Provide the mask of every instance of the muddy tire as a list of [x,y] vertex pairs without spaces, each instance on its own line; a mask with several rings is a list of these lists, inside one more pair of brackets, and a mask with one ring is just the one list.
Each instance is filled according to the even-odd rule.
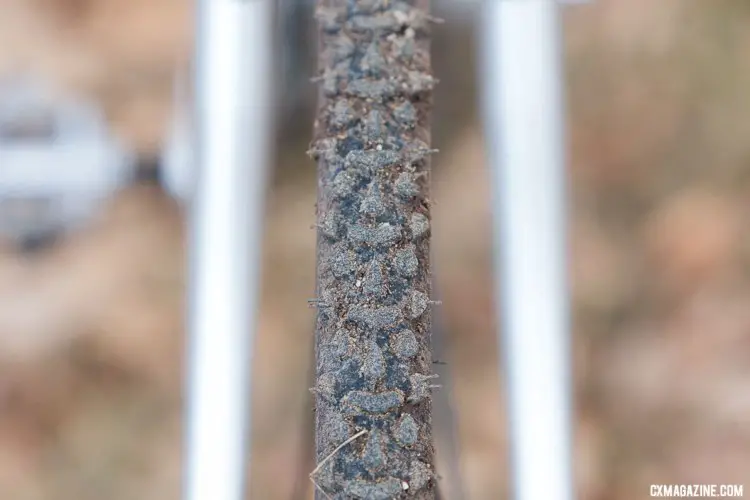
[[429,49],[429,0],[319,0],[316,14],[319,24],[319,105],[310,153],[318,166],[317,228],[318,232],[316,352],[316,468],[313,474],[317,500],[346,499],[437,498],[431,416],[431,391],[435,387],[430,342],[430,310],[431,301],[429,179],[431,154],[429,125],[432,90],[436,82],[432,76]]

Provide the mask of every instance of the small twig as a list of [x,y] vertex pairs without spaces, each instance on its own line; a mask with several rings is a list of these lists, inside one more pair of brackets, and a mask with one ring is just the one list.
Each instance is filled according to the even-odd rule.
[[352,436],[346,440],[333,450],[333,451],[317,464],[316,468],[310,473],[310,479],[314,486],[325,495],[327,499],[332,500],[332,499],[315,481],[313,476],[318,472],[324,464],[328,461],[339,451],[345,446],[364,434],[368,432],[366,429],[364,429]]
[[324,464],[329,460],[339,451],[345,446],[364,434],[368,432],[365,428],[359,432],[349,438],[342,443],[337,447],[327,456],[317,464],[316,468],[310,473],[310,477],[317,473]]

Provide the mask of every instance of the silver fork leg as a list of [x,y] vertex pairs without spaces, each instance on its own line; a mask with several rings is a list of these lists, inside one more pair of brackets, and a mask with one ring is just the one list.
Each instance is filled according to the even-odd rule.
[[511,444],[512,488],[514,500],[573,500],[571,456],[571,390],[570,385],[568,288],[567,277],[564,121],[562,89],[561,36],[557,0],[485,0],[481,18],[482,28],[483,108],[488,158],[491,169],[494,219],[495,273],[497,298],[503,333],[501,344],[506,366]]
[[195,79],[196,107],[195,111],[197,176],[190,216],[188,329],[190,338],[188,351],[186,459],[182,497],[187,500],[243,500],[245,496],[249,449],[251,364],[258,305],[264,197],[271,142],[271,52],[272,0],[199,0],[197,4],[197,27]]

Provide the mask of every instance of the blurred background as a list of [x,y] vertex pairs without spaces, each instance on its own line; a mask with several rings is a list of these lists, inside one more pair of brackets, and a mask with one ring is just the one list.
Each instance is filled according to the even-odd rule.
[[[177,500],[181,460],[184,264],[184,205],[168,175],[154,173],[172,133],[176,110],[175,75],[184,72],[191,49],[191,2],[183,0],[0,0],[0,203],[0,288],[0,498],[11,500]],[[581,500],[628,500],[648,498],[650,483],[740,483],[747,480],[750,460],[750,231],[750,37],[750,4],[745,0],[601,0],[565,8],[572,218],[570,226],[576,405],[576,476]],[[448,399],[455,411],[456,454],[446,447],[452,427],[441,424],[437,433],[442,481],[456,481],[456,467],[467,499],[507,499],[506,435],[503,390],[497,374],[496,324],[491,290],[488,182],[477,110],[473,20],[477,2],[435,1],[435,11],[448,22],[435,28],[432,60],[439,79],[432,139],[441,153],[434,158],[434,256],[442,305],[441,351],[451,377]],[[275,171],[268,198],[262,306],[255,363],[252,484],[254,499],[293,500],[311,497],[311,430],[310,369],[314,312],[305,303],[314,294],[315,252],[315,164],[305,156],[312,129],[314,98],[310,12],[291,0],[279,3],[278,77],[283,85]],[[38,172],[28,193],[1,189],[31,171]],[[25,126],[1,125],[21,112]]]

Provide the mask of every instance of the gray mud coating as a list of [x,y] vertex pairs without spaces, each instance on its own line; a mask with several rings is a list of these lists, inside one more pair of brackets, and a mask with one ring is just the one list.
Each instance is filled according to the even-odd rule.
[[[321,301],[316,322],[316,456],[319,463],[335,450],[318,474],[319,483],[330,498],[388,499],[395,498],[435,499],[430,389],[431,369],[429,298],[430,294],[429,207],[430,135],[428,127],[434,79],[430,71],[428,0],[318,0],[317,15],[320,27],[320,103],[310,155],[318,164],[318,269],[316,297]],[[323,500],[327,497],[316,491],[316,499]]]
[[318,377],[316,388],[317,393],[324,398],[332,401],[335,397],[337,380],[333,372],[329,372],[323,374]]
[[396,88],[391,82],[387,81],[377,80],[369,78],[364,78],[352,81],[346,86],[346,91],[350,96],[371,100],[382,101],[395,94]]
[[409,222],[409,226],[412,234],[412,239],[416,241],[424,237],[428,233],[430,228],[429,221],[426,216],[420,213],[412,214]]
[[381,223],[373,230],[369,240],[372,245],[382,247],[396,244],[401,237],[401,229],[399,226],[388,223]]
[[356,269],[356,254],[347,247],[345,246],[340,246],[334,250],[329,262],[333,273],[335,277],[340,278],[353,274]]
[[374,226],[374,227],[355,223],[349,227],[347,235],[349,242],[355,245],[365,245],[382,248],[396,244],[401,238],[402,233],[400,227],[386,222]]
[[330,118],[331,122],[331,125],[337,128],[342,128],[349,124],[355,117],[355,116],[350,107],[347,103],[339,100],[332,111]]
[[362,363],[361,371],[364,377],[370,384],[374,388],[377,382],[385,375],[386,369],[386,362],[380,347],[374,342],[369,342]]
[[349,335],[344,329],[340,329],[336,331],[329,344],[331,356],[332,355],[340,358],[346,355],[348,351]]
[[340,229],[340,222],[337,215],[332,212],[330,212],[320,217],[319,226],[320,232],[326,237],[334,240],[338,238]]
[[410,318],[415,319],[419,318],[427,309],[429,304],[429,297],[424,293],[417,290],[412,290],[409,295],[407,307],[407,311]]
[[366,125],[365,134],[367,139],[372,142],[381,141],[384,139],[387,134],[387,129],[385,129],[382,113],[380,110],[374,109],[367,115],[365,123]]
[[347,168],[356,169],[369,175],[379,170],[398,165],[404,159],[397,152],[388,150],[380,150],[376,149],[365,151],[350,151],[345,158],[344,161]]
[[372,472],[379,470],[386,465],[386,461],[387,459],[383,447],[383,439],[380,430],[373,430],[368,435],[367,441],[364,447],[362,458],[363,463],[368,470]]
[[386,207],[379,187],[377,183],[373,183],[363,199],[360,208],[360,212],[374,218],[384,215],[386,212]]
[[364,327],[373,332],[378,331],[393,326],[401,317],[401,313],[400,309],[394,306],[390,307],[378,307],[372,308],[361,306],[354,306],[348,310],[347,319],[356,323]]
[[326,425],[327,432],[338,442],[344,442],[349,436],[349,425],[339,414],[332,413]]
[[355,410],[360,410],[370,413],[383,414],[400,407],[404,401],[403,395],[397,391],[390,391],[379,393],[374,393],[362,391],[352,391],[341,400],[342,406],[347,406]]
[[419,461],[415,461],[411,463],[410,472],[410,481],[409,485],[410,487],[418,490],[424,487],[432,477],[432,472],[430,467],[424,463]]
[[341,199],[349,197],[355,193],[359,180],[357,176],[349,170],[345,170],[338,173],[335,178],[331,187],[331,192],[334,197]]
[[418,373],[414,373],[409,376],[411,387],[408,402],[417,403],[429,397],[430,391],[430,381],[436,377],[436,375],[427,375]]
[[379,76],[386,62],[381,51],[379,40],[375,39],[370,45],[366,51],[360,63],[360,66],[362,70],[368,73],[372,76]]
[[409,329],[405,329],[395,334],[391,343],[392,349],[396,355],[401,358],[413,358],[419,351],[419,344],[413,332]]
[[383,267],[381,263],[377,261],[373,261],[367,266],[362,285],[365,293],[377,298],[383,298],[387,293],[387,289],[383,271]]
[[376,483],[359,480],[348,481],[344,489],[345,493],[357,499],[366,500],[386,500],[394,498],[402,492],[402,482],[396,478],[389,478]]
[[418,425],[412,416],[406,413],[398,422],[394,434],[397,440],[403,445],[410,446],[417,442],[419,430]]
[[332,60],[335,64],[346,61],[354,54],[356,47],[352,40],[345,34],[341,34],[336,39],[334,43],[330,47]]
[[397,178],[395,186],[397,195],[403,200],[409,201],[419,195],[420,191],[419,187],[415,181],[413,175],[407,172],[401,172]]
[[406,127],[411,128],[416,125],[417,116],[417,112],[414,106],[409,101],[405,101],[394,108],[394,116],[399,123]]
[[419,269],[419,263],[415,252],[415,248],[411,245],[408,246],[397,251],[394,260],[394,266],[399,274],[405,277],[409,277],[410,278],[416,275]]

